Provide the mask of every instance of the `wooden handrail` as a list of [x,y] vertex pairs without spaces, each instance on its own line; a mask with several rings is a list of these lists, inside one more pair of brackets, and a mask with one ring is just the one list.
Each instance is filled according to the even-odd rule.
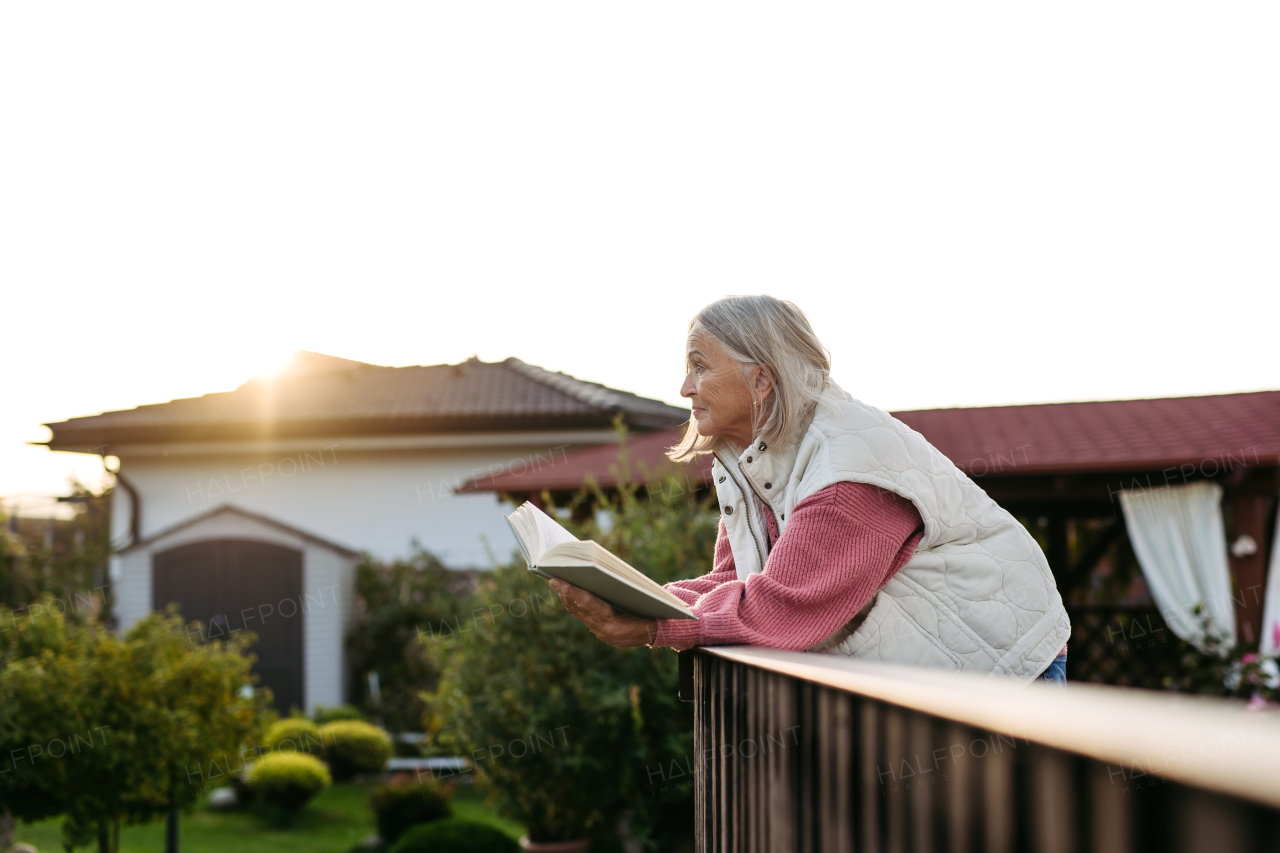
[[1039,684],[1025,685],[1005,679],[862,662],[843,657],[743,646],[700,648],[699,652],[968,725],[1056,748],[1130,770],[1167,778],[1187,785],[1280,809],[1280,711],[1249,709],[1243,701],[1076,683],[1063,687]]

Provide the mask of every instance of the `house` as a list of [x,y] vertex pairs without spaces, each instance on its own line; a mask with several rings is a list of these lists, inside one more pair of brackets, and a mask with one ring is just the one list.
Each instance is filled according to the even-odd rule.
[[257,671],[282,708],[339,704],[344,693],[343,635],[353,616],[353,571],[363,553],[385,560],[408,556],[418,543],[453,568],[486,568],[516,549],[501,507],[493,494],[456,492],[464,481],[531,476],[558,466],[575,450],[616,441],[615,418],[637,433],[671,428],[687,418],[687,410],[510,359],[503,361],[392,368],[300,351],[278,375],[255,377],[232,391],[51,423],[50,449],[117,457],[120,469],[112,509],[113,538],[119,550],[110,565],[117,620],[123,630],[151,610],[176,602],[187,620],[200,619],[211,635],[246,629],[259,633]]
[[[1280,497],[1280,390],[1192,397],[899,411],[893,415],[925,437],[1010,512],[1026,521],[1040,538],[1075,627],[1069,664],[1080,678],[1095,664],[1101,677],[1116,675],[1117,651],[1129,637],[1135,614],[1172,617],[1168,607],[1156,607],[1146,588],[1148,566],[1135,576],[1136,595],[1099,595],[1098,585],[1125,562],[1136,565],[1120,494],[1152,493],[1161,487],[1211,483],[1219,492],[1222,509],[1213,508],[1216,525],[1223,530],[1220,567],[1226,592],[1220,606],[1233,614],[1237,640],[1275,655],[1280,648],[1280,591],[1267,581],[1280,573],[1280,556],[1276,550],[1277,501]],[[604,489],[615,486],[613,449],[598,447],[569,453],[563,465],[520,478],[500,474],[463,483],[463,493],[499,492],[518,500],[547,490],[557,502],[573,494],[589,472]],[[681,434],[676,430],[642,436],[628,444],[633,466],[657,467]],[[710,468],[705,459],[685,467],[681,479],[695,488],[709,483]],[[1274,600],[1271,619],[1263,628],[1268,593]],[[1144,643],[1140,665],[1155,657]],[[1131,683],[1148,683],[1136,675]]]

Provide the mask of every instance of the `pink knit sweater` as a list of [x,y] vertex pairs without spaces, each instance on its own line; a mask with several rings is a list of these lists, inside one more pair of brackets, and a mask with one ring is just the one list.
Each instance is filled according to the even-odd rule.
[[859,483],[839,482],[797,503],[785,532],[779,538],[773,514],[765,506],[771,547],[763,572],[738,581],[725,526],[721,524],[715,550],[712,572],[699,578],[667,584],[666,588],[690,606],[699,620],[659,619],[655,645],[682,649],[700,645],[749,644],[800,651],[819,643],[847,623],[910,558],[924,533],[922,518],[911,502],[882,488]]

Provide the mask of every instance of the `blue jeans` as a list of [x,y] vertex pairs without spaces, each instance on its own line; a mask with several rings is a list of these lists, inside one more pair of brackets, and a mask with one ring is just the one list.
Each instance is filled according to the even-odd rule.
[[1035,680],[1061,685],[1065,685],[1066,681],[1066,666],[1067,654],[1064,653],[1057,656],[1046,669]]

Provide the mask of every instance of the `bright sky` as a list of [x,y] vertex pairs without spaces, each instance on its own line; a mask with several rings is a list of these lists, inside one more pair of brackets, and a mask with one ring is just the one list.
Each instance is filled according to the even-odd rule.
[[0,496],[63,494],[69,474],[97,480],[98,461],[23,445],[48,436],[42,422],[232,388],[297,347],[391,366],[519,356],[529,362],[678,403],[684,325],[699,306],[726,293],[766,292],[798,302],[833,352],[836,381],[885,409],[1191,394],[1280,388],[1277,324],[1280,319],[1280,5],[1188,3],[591,3],[11,3],[0,6],[0,272],[6,389],[0,407]]

